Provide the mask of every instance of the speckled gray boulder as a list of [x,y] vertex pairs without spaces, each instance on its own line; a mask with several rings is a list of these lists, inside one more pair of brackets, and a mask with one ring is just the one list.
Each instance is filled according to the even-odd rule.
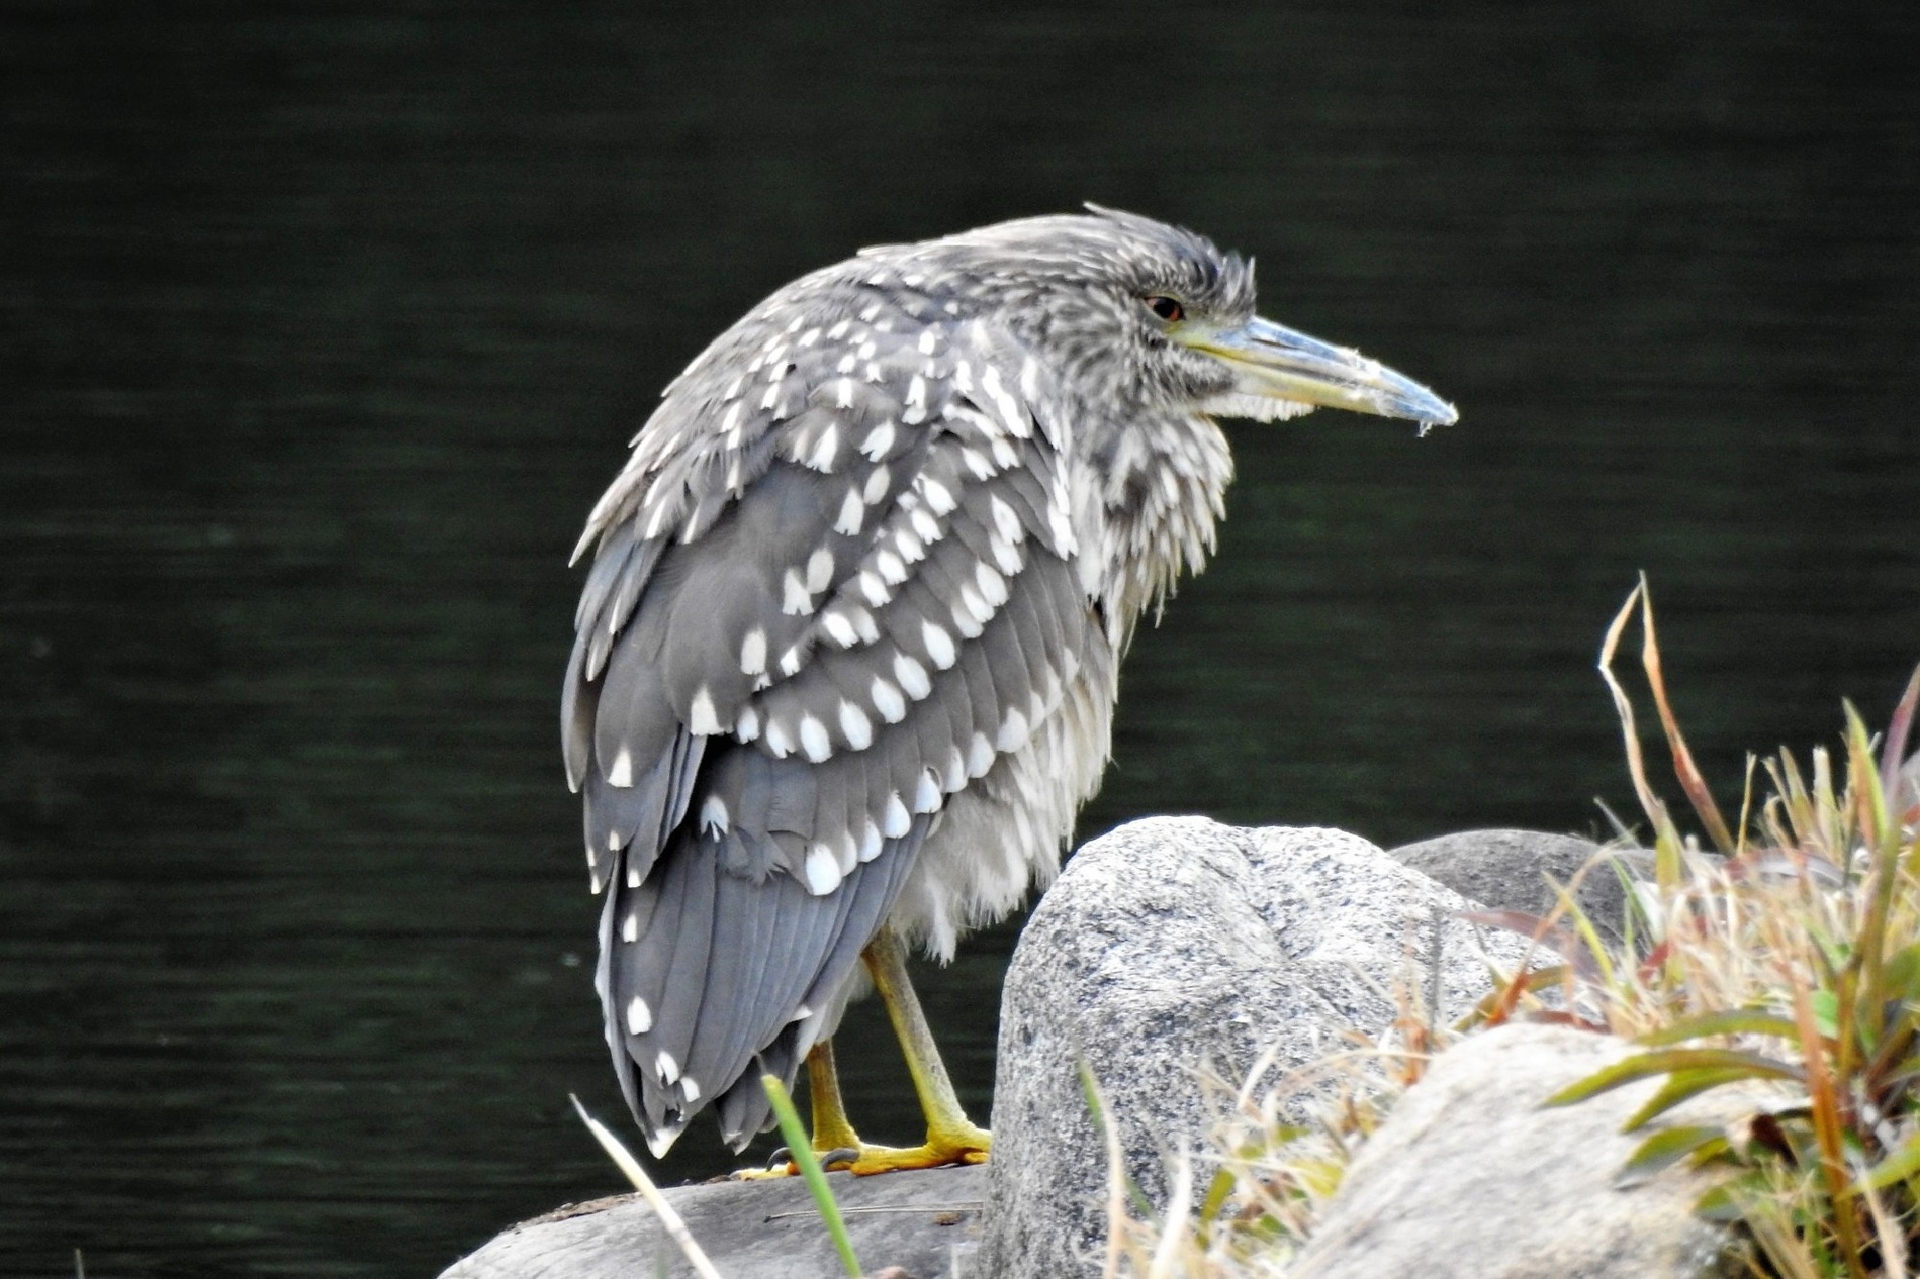
[[[1388,850],[1389,855],[1470,899],[1495,907],[1545,916],[1558,901],[1550,882],[1568,886],[1582,867],[1602,852],[1601,846],[1582,838],[1522,829],[1480,829],[1449,834]],[[1637,848],[1610,851],[1582,880],[1575,898],[1597,928],[1609,937],[1620,937],[1626,909],[1622,873],[1630,879],[1651,879],[1652,853]]]
[[[571,1207],[513,1227],[444,1272],[440,1279],[632,1279],[636,1276],[691,1276],[695,1273],[641,1198],[629,1195]],[[985,1168],[964,1167],[856,1178],[844,1173],[829,1174],[829,1182],[846,1216],[850,1240],[865,1267],[899,1266],[918,1279],[944,1279],[974,1251]],[[671,1188],[664,1192],[699,1243],[726,1279],[823,1279],[844,1273],[805,1183],[795,1177],[771,1181],[727,1182]]]
[[[1660,1084],[1652,1079],[1565,1108],[1541,1109],[1539,1101],[1631,1051],[1622,1041],[1561,1027],[1514,1024],[1472,1037],[1439,1057],[1427,1078],[1406,1093],[1358,1155],[1307,1246],[1287,1272],[1317,1279],[1373,1279],[1387,1275],[1418,1275],[1425,1279],[1558,1279],[1700,1279],[1748,1274],[1726,1229],[1695,1216],[1691,1206],[1710,1185],[1704,1175],[1675,1167],[1629,1190],[1615,1189],[1614,1178],[1644,1134],[1621,1135],[1620,1125]],[[1722,1124],[1756,1100],[1752,1091],[1715,1090],[1671,1113],[1662,1123]]]
[[[1100,1136],[1083,1101],[1075,1063],[1085,1059],[1105,1091],[1120,1130],[1130,1176],[1153,1203],[1164,1202],[1166,1158],[1180,1141],[1197,1148],[1214,1115],[1199,1074],[1202,1063],[1236,1083],[1272,1047],[1280,1069],[1312,1061],[1337,1046],[1347,1029],[1379,1030],[1394,1017],[1392,991],[1414,962],[1424,991],[1429,980],[1418,960],[1440,942],[1439,992],[1447,1016],[1460,1015],[1490,987],[1474,929],[1450,916],[1471,903],[1355,836],[1332,829],[1238,829],[1197,818],[1153,818],[1120,828],[1083,848],[1037,907],[1016,949],[1003,994],[986,1218],[976,1276],[1004,1279],[1098,1275],[1106,1165]],[[1490,941],[1504,965],[1518,963],[1522,943],[1499,932]]]

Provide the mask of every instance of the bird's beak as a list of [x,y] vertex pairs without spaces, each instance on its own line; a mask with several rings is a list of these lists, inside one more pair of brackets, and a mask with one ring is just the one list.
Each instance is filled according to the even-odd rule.
[[[1233,370],[1238,381],[1230,397],[1247,416],[1273,417],[1289,415],[1281,405],[1299,406],[1292,411],[1301,412],[1312,406],[1326,406],[1432,424],[1451,424],[1459,420],[1456,408],[1428,389],[1354,350],[1336,346],[1256,316],[1242,324],[1226,328],[1176,327],[1168,336],[1190,348],[1216,358]],[[1275,402],[1267,412],[1259,411],[1262,401]]]

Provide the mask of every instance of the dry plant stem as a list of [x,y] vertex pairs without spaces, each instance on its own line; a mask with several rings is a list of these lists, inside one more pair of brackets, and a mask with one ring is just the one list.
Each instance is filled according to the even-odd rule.
[[1665,807],[1648,782],[1632,704],[1611,668],[1625,628],[1644,596],[1646,588],[1644,578],[1631,592],[1607,630],[1597,667],[1611,694],[1621,725],[1630,774],[1643,809],[1655,825],[1655,881],[1663,888],[1671,888],[1679,882],[1680,872],[1678,834]]
[[665,1230],[701,1279],[723,1279],[691,1235],[684,1222],[634,1157],[610,1130],[587,1112],[576,1096],[569,1096],[578,1115],[603,1149],[629,1179],[659,1218]]
[[1165,1212],[1162,1234],[1151,1261],[1147,1279],[1174,1279],[1181,1246],[1185,1242],[1192,1196],[1193,1173],[1190,1155],[1182,1148],[1175,1170],[1175,1181]]
[[1734,851],[1735,843],[1683,737],[1666,695],[1649,588],[1643,573],[1639,585],[1643,632],[1642,662],[1672,755],[1676,777],[1718,848],[1727,854]]
[[1807,1087],[1820,1154],[1820,1170],[1828,1192],[1833,1227],[1850,1274],[1865,1279],[1866,1272],[1860,1260],[1860,1246],[1849,1196],[1849,1179],[1844,1162],[1840,1120],[1833,1084],[1809,1000],[1806,985],[1796,965],[1789,965],[1788,972],[1807,1070]]
[[1877,1190],[1869,1184],[1862,1183],[1862,1191],[1874,1228],[1886,1279],[1907,1279],[1908,1273],[1902,1256],[1906,1245],[1897,1222],[1893,1218]]
[[1905,758],[1907,741],[1920,701],[1920,666],[1917,666],[1909,681],[1890,721],[1882,759],[1882,788],[1889,800],[1898,803],[1900,774]]

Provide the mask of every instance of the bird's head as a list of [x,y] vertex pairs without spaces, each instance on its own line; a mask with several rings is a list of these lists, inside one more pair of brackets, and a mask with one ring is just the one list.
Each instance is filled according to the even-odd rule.
[[911,250],[960,283],[969,300],[1013,331],[1054,369],[1075,396],[1116,422],[1203,415],[1274,420],[1325,406],[1433,424],[1456,422],[1458,412],[1429,389],[1358,353],[1293,330],[1256,315],[1253,263],[1191,232],[1136,215],[1090,206],[1091,214],[1019,219],[915,246]]

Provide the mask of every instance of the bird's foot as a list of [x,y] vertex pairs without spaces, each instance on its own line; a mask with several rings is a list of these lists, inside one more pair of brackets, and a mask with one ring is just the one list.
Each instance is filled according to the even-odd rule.
[[[991,1136],[990,1131],[969,1124],[929,1135],[926,1143],[919,1147],[900,1148],[860,1143],[857,1148],[841,1146],[827,1151],[816,1151],[816,1157],[826,1171],[847,1171],[856,1176],[984,1163],[990,1154]],[[796,1176],[799,1170],[785,1149],[776,1151],[767,1168],[741,1170],[731,1175],[737,1180],[758,1180]]]
[[858,1177],[883,1173],[985,1163],[991,1147],[991,1132],[965,1122],[929,1132],[927,1140],[921,1147],[899,1148],[861,1144],[854,1158],[830,1163],[823,1159],[823,1163],[830,1168],[844,1168]]
[[[779,1179],[799,1175],[799,1165],[792,1159],[789,1147],[779,1147],[772,1154],[765,1168],[752,1168],[736,1170],[728,1176],[731,1180],[742,1181]],[[845,1169],[858,1159],[860,1151],[851,1147],[837,1147],[829,1150],[815,1150],[815,1158],[825,1170]]]

